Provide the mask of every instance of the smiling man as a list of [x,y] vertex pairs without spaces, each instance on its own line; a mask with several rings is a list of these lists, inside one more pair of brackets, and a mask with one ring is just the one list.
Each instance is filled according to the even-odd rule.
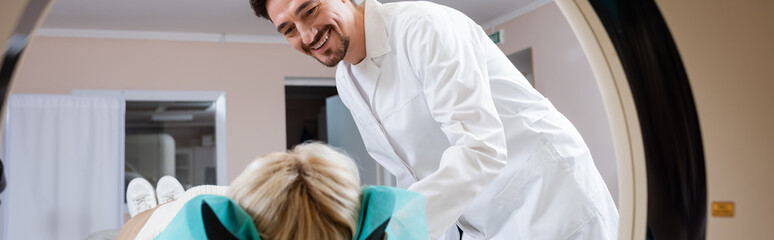
[[330,67],[337,66],[336,83],[343,102],[350,110],[371,156],[398,178],[398,186],[423,194],[427,202],[427,220],[432,239],[613,239],[617,237],[618,214],[610,194],[596,168],[589,151],[576,129],[548,100],[535,90],[487,36],[477,24],[456,10],[429,2],[401,2],[385,4],[370,0],[357,4],[349,0],[250,0],[256,15],[270,19],[293,47]]
[[[266,5],[266,9],[284,9],[288,11],[275,11],[271,13],[276,20],[277,31],[285,36],[294,48],[315,58],[323,64],[329,67],[333,67],[346,58],[347,62],[357,63],[365,57],[365,38],[363,30],[363,10],[352,4],[330,4],[325,1],[269,1]],[[349,49],[350,41],[354,41],[353,50]],[[267,12],[263,12],[264,16],[269,16]],[[351,14],[341,14],[347,12]]]

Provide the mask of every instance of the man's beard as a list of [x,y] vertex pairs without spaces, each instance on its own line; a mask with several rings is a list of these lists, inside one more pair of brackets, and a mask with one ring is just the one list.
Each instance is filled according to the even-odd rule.
[[[303,49],[306,53],[319,61],[319,62],[328,67],[335,67],[339,62],[343,60],[347,52],[349,43],[350,40],[348,36],[340,36],[341,42],[341,47],[337,52],[333,52],[332,48],[328,48],[323,54],[323,57],[333,54],[333,58],[324,61],[311,53],[311,46],[304,46]],[[324,34],[328,32],[333,32],[333,27],[329,26],[317,36],[314,42],[317,43]]]
[[[348,49],[349,41],[349,37],[341,36],[341,47],[337,53],[333,53],[335,54],[332,59],[328,59],[328,61],[324,61],[316,57],[315,57],[319,62],[328,67],[333,67],[337,66],[340,61],[342,61],[346,54]],[[329,55],[333,50],[329,48],[329,49],[326,50],[325,55]]]

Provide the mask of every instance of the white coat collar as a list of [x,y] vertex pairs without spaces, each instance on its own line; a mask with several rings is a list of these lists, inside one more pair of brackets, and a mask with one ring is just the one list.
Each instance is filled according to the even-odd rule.
[[[372,108],[364,99],[357,89],[355,85],[354,81],[373,81],[372,88],[362,90],[369,93],[368,95],[373,96],[380,76],[381,71],[380,66],[373,60],[383,56],[391,50],[389,43],[387,29],[382,15],[383,5],[375,0],[365,0],[362,4],[364,8],[364,28],[366,39],[366,57],[357,65],[342,61],[337,68],[337,87],[340,92],[345,92],[349,94],[340,94],[344,102],[350,109],[354,113],[370,113],[367,118],[373,122],[377,122],[371,110]],[[349,69],[358,66],[365,69],[357,79],[350,79]],[[373,99],[370,99],[369,103],[373,103]]]
[[365,8],[364,17],[364,22],[366,46],[366,58],[373,59],[381,56],[387,53],[391,50],[388,40],[388,35],[382,12],[382,4],[375,0],[365,0],[363,3]]

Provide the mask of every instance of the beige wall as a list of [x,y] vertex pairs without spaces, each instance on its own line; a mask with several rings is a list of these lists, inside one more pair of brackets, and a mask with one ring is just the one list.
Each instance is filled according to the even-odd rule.
[[[285,138],[284,125],[283,81],[284,76],[302,76],[333,77],[333,69],[325,68],[314,60],[294,51],[287,45],[266,44],[193,42],[154,40],[129,40],[82,38],[35,37],[22,62],[11,93],[50,93],[69,94],[72,89],[182,90],[212,90],[225,91],[227,100],[228,155],[229,181],[255,156],[272,151],[283,150]],[[611,136],[600,94],[588,63],[577,40],[561,12],[553,2],[499,26],[495,29],[505,29],[505,42],[501,47],[506,55],[532,46],[535,83],[537,89],[551,100],[575,125],[584,138],[606,183],[617,202],[617,174]]]
[[774,234],[771,220],[774,215],[772,200],[774,196],[774,125],[774,85],[771,68],[774,64],[774,16],[774,2],[766,0],[722,1],[670,1],[658,0],[658,5],[673,35],[688,74],[697,108],[704,147],[709,201],[734,201],[736,206],[735,217],[712,217],[708,210],[707,239],[771,239]]
[[253,159],[261,154],[285,150],[284,76],[313,77],[333,77],[334,70],[323,66],[314,60],[295,51],[289,45],[277,44],[194,42],[186,41],[97,39],[91,38],[35,37],[29,45],[17,71],[17,75],[11,89],[12,93],[68,94],[74,89],[170,90],[193,90],[222,91],[226,92],[228,175],[229,183]]
[[588,61],[578,40],[566,19],[556,4],[552,2],[493,28],[497,30],[504,29],[505,41],[500,46],[504,53],[509,54],[531,47],[533,58],[534,81],[536,89],[549,99],[576,127],[589,147],[596,164],[617,204],[618,198],[618,190],[617,167],[610,128],[600,92]]

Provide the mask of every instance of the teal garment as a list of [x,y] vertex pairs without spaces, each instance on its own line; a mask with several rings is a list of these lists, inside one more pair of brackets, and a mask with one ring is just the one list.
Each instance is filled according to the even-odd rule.
[[383,239],[380,233],[387,233],[387,240],[408,239],[417,239],[424,240],[429,239],[429,235],[427,225],[425,213],[425,199],[421,194],[397,188],[381,186],[366,186],[363,190],[362,206],[358,222],[357,233],[354,240],[379,240]]
[[[388,240],[399,239],[429,239],[425,213],[425,200],[423,196],[417,193],[397,188],[381,186],[367,186],[362,189],[362,202],[356,234],[354,240],[382,240],[385,233]],[[169,224],[155,239],[209,239],[225,239],[260,240],[259,235],[249,215],[240,207],[228,197],[217,195],[199,195],[185,204]]]
[[155,239],[165,240],[190,239],[222,239],[261,240],[251,218],[240,206],[227,197],[219,195],[199,195],[187,202],[180,210],[169,224]]

